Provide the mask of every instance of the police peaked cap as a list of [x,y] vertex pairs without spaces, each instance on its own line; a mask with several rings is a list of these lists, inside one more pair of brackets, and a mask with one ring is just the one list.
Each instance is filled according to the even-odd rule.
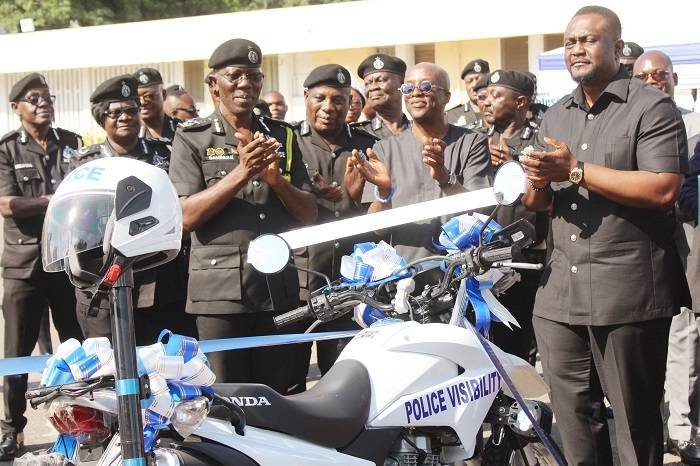
[[134,73],[133,76],[138,82],[138,87],[148,87],[158,85],[162,85],[163,81],[162,77],[160,73],[157,69],[151,68],[141,68]]
[[111,102],[116,102],[132,100],[138,101],[138,93],[137,95],[138,81],[132,75],[124,74],[109,79],[98,85],[90,97],[90,103]]
[[469,62],[463,69],[460,76],[463,80],[467,74],[477,74],[481,73],[488,74],[490,71],[489,63],[485,60],[481,59],[476,59]]
[[48,89],[48,85],[44,76],[38,73],[30,73],[15,83],[12,87],[8,96],[10,102],[14,102],[21,98],[29,89]]
[[644,49],[636,43],[632,42],[624,42],[622,52],[622,56],[626,58],[637,58],[644,53]]
[[262,54],[258,45],[251,41],[241,38],[229,40],[223,43],[216,48],[212,54],[208,62],[209,68],[214,69],[222,68],[227,66],[250,67],[260,67],[262,60]]
[[374,54],[369,56],[360,63],[357,70],[357,74],[362,78],[368,75],[376,72],[385,71],[394,73],[404,77],[406,72],[407,66],[403,60],[399,58],[384,54]]
[[488,86],[498,86],[507,88],[526,96],[530,97],[534,92],[534,82],[530,76],[523,72],[515,70],[496,70],[488,76]]
[[351,76],[349,71],[341,65],[335,64],[326,64],[313,69],[304,81],[303,86],[308,89],[321,85],[343,88],[351,88]]

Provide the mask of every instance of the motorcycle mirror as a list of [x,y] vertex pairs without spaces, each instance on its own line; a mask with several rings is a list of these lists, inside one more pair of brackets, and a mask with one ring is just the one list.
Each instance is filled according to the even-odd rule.
[[291,249],[285,240],[280,236],[273,234],[265,234],[256,238],[249,244],[247,261],[258,271],[265,274],[274,274],[280,272],[285,269],[289,262],[291,253]]
[[509,161],[502,165],[496,174],[493,189],[498,204],[507,206],[515,204],[526,191],[527,176],[521,165],[517,162],[513,161]]

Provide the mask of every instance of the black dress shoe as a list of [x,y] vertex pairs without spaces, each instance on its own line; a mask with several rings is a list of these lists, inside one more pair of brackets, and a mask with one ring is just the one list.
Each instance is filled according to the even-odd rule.
[[669,438],[667,444],[669,451],[674,454],[680,457],[684,464],[692,466],[700,466],[700,445],[696,444],[695,441],[678,441]]
[[14,459],[18,452],[23,446],[23,433],[7,433],[3,435],[2,439],[0,442],[0,461],[6,461]]

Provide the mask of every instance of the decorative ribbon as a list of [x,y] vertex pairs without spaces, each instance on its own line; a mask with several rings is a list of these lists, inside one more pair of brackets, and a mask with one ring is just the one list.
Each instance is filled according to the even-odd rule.
[[343,282],[351,284],[365,284],[398,278],[406,274],[404,274],[394,277],[392,274],[406,265],[406,261],[397,253],[395,249],[382,240],[379,244],[371,242],[361,243],[354,245],[352,255],[341,257],[341,264],[340,273]]
[[[520,279],[520,275],[511,270],[505,273],[499,270],[491,269],[487,273],[474,277],[469,277],[460,284],[460,293],[458,293],[457,303],[464,302],[460,304],[463,312],[466,308],[466,299],[470,302],[475,313],[476,329],[488,335],[491,321],[500,321],[510,329],[512,324],[521,327],[512,315],[496,298],[493,293],[494,291],[498,294],[502,293]],[[482,214],[475,213],[462,215],[452,218],[443,224],[438,247],[449,252],[456,252],[479,245],[479,234],[489,217]],[[496,221],[491,220],[484,230],[484,241],[489,241],[497,231],[502,228]]]
[[[139,376],[148,375],[151,394],[149,398],[140,402],[143,413],[144,435],[144,444],[146,451],[150,452],[157,438],[157,431],[168,426],[175,407],[180,403],[204,395],[213,396],[211,386],[216,378],[210,368],[206,357],[199,347],[198,342],[192,338],[174,334],[168,330],[163,330],[155,344],[137,349],[137,364]],[[105,338],[92,338],[84,341],[82,345],[75,339],[68,340],[59,346],[56,355],[50,358],[42,376],[42,385],[49,386],[115,374],[114,356],[109,340]]]

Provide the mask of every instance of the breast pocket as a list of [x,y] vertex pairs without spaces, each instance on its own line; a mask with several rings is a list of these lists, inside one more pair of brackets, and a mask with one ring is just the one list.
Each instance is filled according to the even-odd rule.
[[33,167],[29,168],[15,169],[16,178],[20,189],[24,197],[35,197],[40,195],[39,188],[42,180],[38,169]]
[[234,169],[239,164],[233,159],[221,159],[219,160],[207,160],[203,162],[202,169],[207,187],[214,185]]
[[606,167],[621,170],[632,170],[636,169],[636,158],[631,145],[631,138],[627,136],[615,137],[605,143],[605,161]]
[[188,289],[188,294],[191,302],[212,301],[241,301],[241,260],[239,246],[205,246],[191,249],[190,270]]

